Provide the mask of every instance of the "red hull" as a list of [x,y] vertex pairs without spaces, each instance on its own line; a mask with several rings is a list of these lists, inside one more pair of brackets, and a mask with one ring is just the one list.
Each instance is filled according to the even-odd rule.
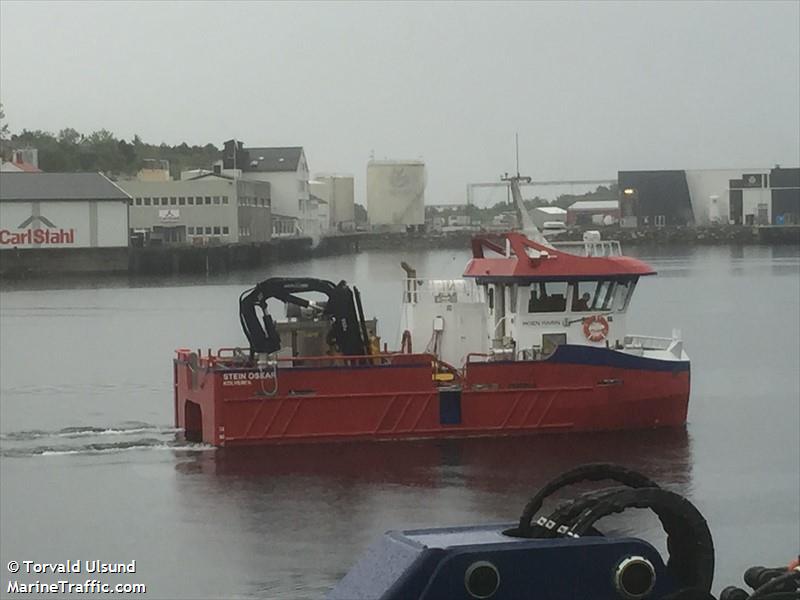
[[382,359],[383,364],[324,366],[317,360],[296,360],[263,376],[255,369],[238,368],[215,357],[198,359],[182,349],[175,362],[175,423],[186,431],[187,438],[219,446],[371,439],[427,438],[513,435],[543,431],[588,431],[634,429],[684,425],[686,421],[690,385],[688,362],[664,369],[663,361],[651,361],[653,368],[567,363],[554,361],[470,363],[461,379],[443,387],[434,380],[433,361],[429,355],[395,355]]

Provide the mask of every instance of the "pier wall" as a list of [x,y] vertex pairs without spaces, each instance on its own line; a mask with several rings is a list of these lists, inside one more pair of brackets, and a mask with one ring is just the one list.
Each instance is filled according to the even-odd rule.
[[[423,233],[373,233],[361,232],[324,238],[316,246],[310,238],[282,238],[263,243],[219,246],[161,246],[142,248],[85,248],[13,249],[0,251],[0,280],[45,276],[53,274],[100,274],[127,273],[131,275],[156,275],[218,273],[250,268],[287,259],[357,253],[364,250],[457,249],[467,250],[476,231],[455,231],[441,234]],[[711,227],[672,227],[645,229],[606,228],[602,230],[603,239],[618,239],[624,246],[641,245],[763,245],[800,244],[800,226],[715,226]],[[557,237],[555,241],[576,241],[582,239],[583,230],[574,228]]]
[[19,278],[33,275],[42,276],[61,274],[84,274],[88,273],[105,274],[114,274],[125,273],[128,269],[129,260],[128,247],[111,247],[105,248],[87,247],[85,248],[19,248],[0,251],[0,278]]

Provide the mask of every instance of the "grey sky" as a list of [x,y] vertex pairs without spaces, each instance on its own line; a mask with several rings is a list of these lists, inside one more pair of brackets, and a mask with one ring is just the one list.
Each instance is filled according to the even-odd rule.
[[463,202],[466,182],[489,181],[514,168],[514,132],[520,131],[521,170],[537,179],[614,177],[619,169],[744,167],[800,164],[800,2],[664,3],[303,3],[58,3],[0,2],[0,95],[12,133],[24,128],[56,131],[67,126],[86,132],[104,127],[128,139],[136,133],[149,142],[216,144],[235,136],[249,145],[305,145],[312,172],[332,171],[356,174],[359,200],[363,196],[366,163],[373,149],[376,158],[424,158],[428,168],[427,202]]

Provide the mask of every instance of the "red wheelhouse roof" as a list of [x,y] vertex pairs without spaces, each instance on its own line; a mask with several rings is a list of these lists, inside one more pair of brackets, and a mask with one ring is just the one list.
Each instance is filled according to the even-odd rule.
[[[634,277],[656,274],[651,267],[642,261],[629,257],[620,256],[602,257],[588,257],[580,256],[545,246],[529,239],[522,234],[510,232],[502,234],[498,237],[478,236],[472,240],[473,257],[467,265],[463,276],[486,280],[562,280]],[[489,257],[485,255],[487,251],[497,254],[497,257]],[[506,243],[509,247],[510,255],[506,256],[507,252]]]

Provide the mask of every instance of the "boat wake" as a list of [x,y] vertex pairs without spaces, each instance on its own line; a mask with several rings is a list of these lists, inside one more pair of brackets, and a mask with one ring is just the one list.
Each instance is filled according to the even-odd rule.
[[90,426],[78,426],[49,431],[43,430],[30,430],[0,433],[0,457],[16,457],[51,456],[85,454],[103,454],[137,450],[205,451],[215,449],[210,445],[187,442],[182,438],[180,429],[143,423],[126,423],[122,425],[106,427]]
[[25,441],[46,438],[58,437],[65,438],[75,438],[99,436],[124,435],[133,435],[146,433],[157,434],[167,434],[178,433],[182,430],[175,428],[161,427],[142,423],[108,428],[90,426],[69,427],[54,431],[33,430],[5,433],[0,433],[0,441]]

